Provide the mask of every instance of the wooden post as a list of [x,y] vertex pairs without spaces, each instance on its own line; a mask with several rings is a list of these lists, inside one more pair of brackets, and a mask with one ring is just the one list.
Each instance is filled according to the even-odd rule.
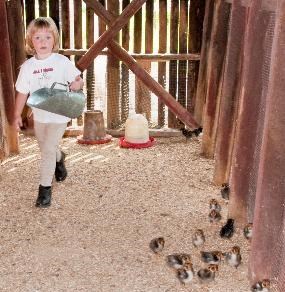
[[[87,70],[86,76],[87,102],[87,110],[94,110],[95,106],[95,94],[94,90],[95,84],[94,63],[94,60],[89,66]],[[86,7],[86,30],[87,48],[90,48],[94,42],[94,11],[91,7]]]
[[[120,88],[120,81],[119,60],[113,55],[111,54],[107,56],[107,115],[107,127],[111,129],[117,129],[120,125],[120,115],[119,111],[120,109],[119,105],[120,95],[119,96]],[[116,17],[119,13],[119,2],[116,0],[107,0],[107,6],[109,11]],[[119,35],[116,34],[115,41],[119,42]]]
[[[191,0],[189,7],[189,21],[188,27],[189,31],[188,36],[188,53],[201,53],[202,41],[203,23],[205,11],[205,0]],[[188,61],[188,65],[187,88],[187,109],[192,113],[194,113],[196,102],[196,96],[198,79],[199,67],[199,62],[195,61]]]
[[58,29],[60,29],[59,24],[59,1],[57,0],[49,0],[49,15],[54,21],[57,26]]
[[[152,53],[153,51],[153,14],[154,4],[153,0],[148,0],[146,3],[146,9],[145,30],[145,53]],[[151,93],[149,89],[145,86],[143,82],[140,81],[141,85],[141,94],[143,94],[142,99],[141,97],[142,103],[142,108],[141,113],[144,113],[148,121],[152,120],[151,119]],[[145,60],[142,67],[150,74],[151,72],[151,62]]]
[[201,50],[201,57],[199,69],[197,88],[197,93],[195,102],[194,115],[195,118],[199,124],[203,124],[203,111],[205,103],[206,98],[207,86],[207,66],[209,58],[209,50],[211,37],[211,33],[213,28],[213,22],[214,6],[215,0],[209,0],[206,2],[205,15],[203,25],[202,47]]
[[7,134],[8,138],[9,152],[18,152],[18,136],[16,132],[11,125],[13,121],[14,117],[14,113],[15,97],[12,65],[11,56],[11,51],[9,39],[9,34],[7,18],[6,6],[4,1],[0,1],[0,24],[0,34],[2,37],[2,44],[0,47],[0,57],[6,62],[0,62],[0,70],[1,86],[2,90],[1,94],[4,102],[5,112],[6,117],[9,124],[7,127]]
[[[139,9],[134,16],[134,24],[133,41],[134,53],[139,54],[142,52],[142,9]],[[141,85],[142,85],[139,79],[135,75],[135,112],[137,113],[141,113],[143,112],[142,107],[142,103],[143,93],[141,89]],[[139,61],[138,61],[141,66],[144,66],[142,65],[144,64]]]
[[28,26],[28,25],[35,17],[35,0],[26,0],[25,3],[26,20],[26,26]]
[[[226,58],[224,78],[221,94],[220,116],[218,123],[218,129],[217,143],[215,151],[215,167],[214,178],[213,180],[216,185],[220,185],[229,182],[230,172],[232,160],[232,154],[234,141],[235,125],[237,114],[239,98],[241,91],[241,80],[243,56],[244,40],[249,9],[245,7],[240,7],[237,9],[233,9],[231,16],[231,25],[229,31],[229,43]],[[239,46],[236,45],[238,42]]]
[[[122,123],[125,123],[129,115],[129,70],[127,66],[122,62],[121,67],[121,119]],[[123,27],[122,32],[122,46],[127,52],[129,49],[129,44],[130,36],[129,31],[130,25],[129,23]],[[124,9],[129,5],[130,1],[131,0],[123,0],[122,7],[122,9]]]
[[42,17],[46,17],[47,15],[47,0],[40,0],[39,3],[39,16]]
[[61,0],[61,4],[62,6],[61,10],[62,26],[62,48],[66,49],[69,48],[70,48],[70,17],[69,12],[70,14],[69,0]]
[[213,158],[215,149],[217,130],[217,123],[219,111],[219,93],[222,83],[224,65],[224,61],[227,44],[227,36],[228,26],[231,4],[225,2],[225,0],[219,0],[215,2],[215,8],[213,26],[209,50],[207,88],[206,100],[203,117],[203,130],[202,149],[201,151],[204,156],[208,158]]
[[[187,53],[187,35],[188,13],[188,0],[181,0],[180,3],[179,27],[179,53]],[[187,66],[187,61],[178,61],[178,90],[177,99],[180,104],[185,107],[186,107],[186,88]]]
[[[170,53],[177,53],[178,51],[178,29],[179,9],[179,5],[178,1],[174,0],[171,0],[171,5],[170,26]],[[169,92],[176,100],[177,92],[177,61],[173,60],[172,59],[169,63]],[[168,127],[172,127],[172,128],[176,127],[176,118],[172,111],[168,108]]]
[[[160,0],[159,3],[159,53],[165,53],[167,48],[167,1],[165,0]],[[166,62],[159,62],[158,65],[158,81],[160,85],[164,88],[166,87]],[[158,126],[162,128],[165,124],[165,106],[162,100],[158,99]]]
[[20,67],[26,58],[25,48],[24,31],[23,8],[22,2],[15,0],[11,0],[6,3],[8,24],[11,53],[12,66],[13,74],[13,79],[15,83],[15,81],[20,69]]

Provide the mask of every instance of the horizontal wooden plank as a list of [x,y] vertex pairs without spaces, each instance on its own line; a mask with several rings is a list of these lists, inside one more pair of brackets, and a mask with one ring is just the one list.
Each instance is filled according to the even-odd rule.
[[[186,60],[199,61],[200,59],[200,54],[186,54],[188,53],[182,54],[162,54],[158,53],[148,54],[141,54],[129,53],[134,59],[139,60],[148,60],[154,62],[160,62],[172,60]],[[59,52],[60,53],[68,56],[73,55],[78,56],[83,55],[88,51],[84,49],[60,49]],[[108,55],[112,53],[108,50],[104,50],[98,55]]]
[[[183,136],[181,132],[181,131],[174,129],[168,128],[165,128],[161,129],[149,129],[149,135],[152,137],[181,137]],[[66,137],[74,137],[79,136],[83,134],[83,127],[81,126],[69,126],[71,127],[67,127],[67,128],[64,135]],[[106,133],[114,137],[123,137],[124,135],[124,130],[118,130],[106,129]]]

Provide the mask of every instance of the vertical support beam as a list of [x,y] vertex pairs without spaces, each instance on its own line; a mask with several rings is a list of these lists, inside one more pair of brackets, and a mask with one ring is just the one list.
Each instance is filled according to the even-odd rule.
[[[133,39],[133,43],[134,53],[138,54],[142,52],[142,8],[137,11],[137,12],[134,16],[134,26]],[[139,79],[135,75],[135,112],[137,113],[141,113],[143,112],[142,107],[142,103],[143,93],[141,89],[141,85],[142,85]],[[144,64],[145,63],[137,62],[142,66],[142,64]]]
[[217,128],[217,122],[219,111],[219,91],[221,87],[224,67],[224,61],[227,44],[227,35],[231,4],[225,2],[225,0],[218,0],[215,2],[213,28],[209,50],[208,69],[207,88],[206,101],[203,116],[203,124],[202,155],[208,158],[213,158],[215,149]]
[[47,15],[47,0],[40,0],[39,3],[39,16],[42,17],[46,17]]
[[2,37],[2,43],[0,47],[0,57],[6,62],[0,62],[0,76],[2,87],[2,95],[4,103],[5,109],[5,113],[8,123],[9,123],[7,132],[9,143],[9,152],[18,152],[18,136],[14,129],[10,126],[13,121],[14,115],[15,97],[12,65],[11,56],[11,51],[9,39],[9,32],[8,28],[7,15],[5,1],[1,0],[0,3],[0,24],[0,34]]
[[[188,0],[181,0],[180,3],[179,24],[179,33],[178,31],[179,39],[179,52],[180,54],[185,53],[187,53],[187,35],[188,13]],[[186,88],[187,66],[187,61],[181,60],[179,60],[178,63],[178,90],[177,99],[180,104],[184,107],[186,107]]]
[[[119,79],[120,81],[119,61],[113,54],[107,55],[107,114],[108,112],[107,121],[107,127],[110,129],[114,129],[120,127],[120,116],[119,112],[120,108],[120,84]],[[116,0],[107,0],[107,5],[108,11],[112,12],[112,13],[116,18],[119,14],[119,2]],[[119,42],[119,35],[118,33],[114,39],[117,42]]]
[[[146,3],[146,7],[145,28],[145,53],[153,53],[153,23],[154,1],[152,0],[148,0]],[[143,102],[142,105],[142,112],[145,113],[147,120],[150,121],[151,119],[151,93],[149,89],[145,86],[143,82],[140,81],[141,85],[141,94],[143,94],[141,98]],[[150,74],[151,72],[151,62],[149,61],[145,61],[141,63],[143,68]]]
[[65,50],[66,49],[70,48],[70,11],[69,0],[61,0],[61,10],[62,28],[62,46]]
[[28,26],[28,25],[35,17],[35,0],[26,0],[25,3],[26,19],[26,26]]
[[6,2],[7,14],[8,25],[11,53],[12,67],[14,83],[15,81],[20,69],[20,67],[25,60],[26,59],[25,46],[24,33],[23,6],[22,2],[17,0],[11,0]]
[[59,14],[59,1],[57,0],[49,0],[49,15],[54,21],[57,26],[58,29],[60,29],[59,24],[59,19],[60,21]]
[[[205,0],[191,0],[189,7],[189,12],[188,31],[189,29],[188,38],[188,53],[201,53],[202,39],[203,25],[205,10]],[[188,61],[187,89],[187,110],[194,114],[194,110],[196,102],[196,96],[198,79],[199,67],[199,62],[195,61]]]
[[[159,53],[165,53],[167,49],[167,1],[165,0],[159,0]],[[158,65],[158,81],[160,85],[164,88],[166,87],[166,62],[159,62]],[[158,126],[161,127],[165,126],[165,106],[162,100],[158,99]]]
[[[179,2],[175,0],[171,0],[171,5],[170,26],[170,53],[177,53],[178,51],[178,31],[179,9]],[[172,96],[176,98],[177,94],[177,61],[172,59],[169,63],[169,92]],[[174,114],[169,110],[168,111],[168,126],[173,128],[176,127],[176,118]]]
[[205,10],[205,15],[203,25],[203,33],[202,42],[201,55],[199,69],[197,89],[197,93],[194,111],[194,116],[198,123],[202,125],[203,121],[203,111],[206,99],[207,87],[207,78],[208,76],[207,67],[209,56],[209,50],[212,31],[213,27],[213,22],[214,6],[215,0],[207,0]]
[[[87,110],[94,110],[95,106],[95,93],[94,89],[95,85],[94,62],[94,60],[89,66],[87,69],[86,77],[87,101]],[[90,48],[94,42],[94,11],[91,7],[86,7],[86,30],[87,48]]]
[[[129,115],[129,70],[125,63],[122,62],[121,65],[121,119],[122,123],[125,123]],[[129,51],[130,39],[130,22],[128,22],[128,24],[123,27],[122,30],[122,47],[127,51]],[[130,4],[130,0],[123,0],[122,4],[122,8],[123,10]]]
[[229,33],[229,39],[225,66],[224,79],[221,94],[220,114],[218,124],[219,132],[218,130],[217,143],[215,153],[215,161],[214,184],[219,185],[229,182],[229,178],[232,158],[233,145],[234,139],[235,125],[237,114],[239,98],[241,91],[241,80],[244,44],[244,40],[248,16],[249,8],[242,6],[233,4],[231,16],[231,23]]

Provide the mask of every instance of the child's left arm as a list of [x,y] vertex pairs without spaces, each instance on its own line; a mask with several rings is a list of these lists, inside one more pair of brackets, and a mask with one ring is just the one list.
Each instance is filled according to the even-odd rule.
[[70,90],[75,91],[79,90],[83,88],[83,84],[84,84],[83,80],[80,76],[79,74],[75,79],[75,80],[71,82],[69,86]]

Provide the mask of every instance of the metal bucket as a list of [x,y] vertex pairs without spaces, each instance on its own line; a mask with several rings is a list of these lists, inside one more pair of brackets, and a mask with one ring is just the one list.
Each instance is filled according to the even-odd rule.
[[[52,84],[51,88],[42,88],[32,93],[29,97],[27,101],[28,106],[48,111],[49,112],[65,116],[71,118],[76,118],[81,115],[84,109],[85,105],[85,98],[84,94],[82,90],[76,91],[69,91],[69,85],[56,82]],[[56,89],[54,88],[57,83],[66,87],[66,90],[60,89]]]

